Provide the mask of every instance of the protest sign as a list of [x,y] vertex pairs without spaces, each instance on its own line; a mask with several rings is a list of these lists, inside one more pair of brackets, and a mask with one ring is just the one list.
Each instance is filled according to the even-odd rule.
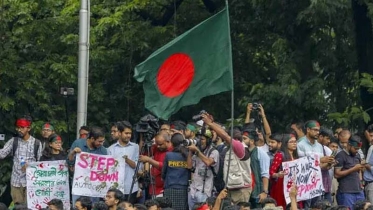
[[286,203],[289,204],[290,200],[289,193],[292,186],[294,183],[298,188],[297,201],[301,201],[306,200],[322,195],[324,190],[322,180],[322,175],[321,173],[319,156],[317,154],[313,154],[313,155],[297,159],[297,160],[282,163],[283,170],[285,171],[284,182],[284,192]]
[[124,188],[124,165],[122,161],[116,160],[113,156],[107,155],[100,155],[89,153],[82,152],[76,155],[76,159],[74,175],[72,190],[72,194],[77,195],[95,197],[104,197],[109,189],[113,188],[117,188],[123,192]]
[[70,209],[70,202],[69,183],[68,168],[66,165],[66,161],[46,161],[42,162],[36,162],[28,163],[28,166],[26,170],[27,192],[27,203],[29,209],[37,209],[46,208],[49,201],[55,198],[63,201],[65,209]]

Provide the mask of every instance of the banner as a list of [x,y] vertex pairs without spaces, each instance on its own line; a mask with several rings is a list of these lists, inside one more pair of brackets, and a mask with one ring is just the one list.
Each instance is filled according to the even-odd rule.
[[289,204],[290,202],[289,192],[293,184],[297,185],[298,190],[297,201],[309,200],[310,199],[322,195],[324,190],[320,165],[319,157],[317,154],[313,154],[313,155],[297,159],[297,160],[282,163],[283,169],[285,173],[284,180],[284,192],[286,203]]
[[89,153],[82,152],[76,155],[76,159],[72,189],[72,194],[77,195],[93,197],[105,197],[107,191],[111,188],[116,188],[124,192],[124,180],[125,168],[123,162],[116,160],[113,156],[107,155],[100,155]]
[[52,161],[36,162],[28,163],[28,166],[26,170],[27,192],[27,203],[29,209],[39,209],[48,207],[47,203],[54,198],[62,200],[66,209],[70,209],[69,177],[68,172],[68,168],[65,160],[61,161]]

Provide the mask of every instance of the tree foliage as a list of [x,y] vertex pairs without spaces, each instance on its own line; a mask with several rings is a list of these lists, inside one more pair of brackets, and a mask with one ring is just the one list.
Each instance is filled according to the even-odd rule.
[[[370,21],[373,14],[373,5],[370,1],[344,0],[301,0],[297,1],[233,0],[230,3],[231,30],[234,60],[235,104],[234,114],[236,118],[242,117],[247,102],[259,101],[266,108],[267,116],[274,131],[281,131],[294,119],[318,119],[325,125],[348,124],[359,130],[370,120],[369,114],[370,108],[366,95],[360,98],[361,88],[371,93],[373,88],[372,81],[373,67],[368,58],[373,51],[371,32],[372,26]],[[77,95],[65,98],[59,94],[59,87],[73,87],[77,91],[79,20],[80,1],[76,0],[0,0],[0,133],[6,133],[9,138],[14,130],[14,122],[17,116],[29,113],[34,117],[34,132],[38,133],[43,122],[50,121],[66,139],[73,139],[76,125],[76,111]],[[91,0],[90,53],[88,117],[88,125],[107,126],[109,122],[126,119],[135,122],[145,114],[142,85],[133,80],[133,68],[155,50],[224,7],[224,0],[203,0],[195,1],[173,0]],[[219,121],[224,122],[231,117],[231,104],[230,92],[204,98],[198,105],[185,107],[171,118],[191,121],[190,116],[204,109],[214,114]],[[360,17],[366,17],[364,24],[356,20]],[[355,39],[362,35],[366,35],[364,39]],[[363,48],[364,42],[368,44]]]

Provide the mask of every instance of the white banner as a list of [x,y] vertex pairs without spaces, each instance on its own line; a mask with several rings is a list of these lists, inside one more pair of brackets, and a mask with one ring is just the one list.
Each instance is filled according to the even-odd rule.
[[285,171],[284,182],[284,192],[286,203],[289,204],[290,200],[289,194],[291,186],[295,183],[298,189],[297,201],[309,200],[310,199],[322,195],[324,190],[321,171],[320,166],[320,158],[316,153],[311,156],[304,157],[296,160],[282,163],[283,170]]
[[76,161],[75,166],[73,183],[72,190],[72,195],[77,195],[93,197],[105,197],[107,191],[111,188],[117,188],[123,192],[124,178],[125,168],[121,161],[116,160],[113,156],[107,155],[100,155],[89,153],[82,152],[76,155]]
[[51,161],[37,162],[29,163],[26,170],[27,192],[27,203],[29,209],[39,209],[48,207],[47,203],[54,198],[62,200],[66,209],[70,209],[70,205],[69,180],[68,168],[65,160],[61,161]]

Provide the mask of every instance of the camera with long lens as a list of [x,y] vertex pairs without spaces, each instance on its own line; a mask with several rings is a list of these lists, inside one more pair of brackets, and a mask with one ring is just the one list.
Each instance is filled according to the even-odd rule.
[[203,110],[201,111],[200,112],[200,113],[196,115],[195,115],[191,118],[195,121],[199,121],[202,120],[202,114],[206,114],[208,113],[204,110]]
[[145,144],[150,145],[152,144],[152,140],[157,133],[159,129],[158,119],[154,117],[155,116],[148,114],[150,115],[147,115],[143,116],[137,124],[135,129],[136,131],[137,132],[142,134]]
[[193,145],[191,144],[197,145],[198,144],[198,140],[196,139],[184,139],[182,143],[183,146],[187,147]]
[[256,111],[259,109],[260,105],[261,104],[257,102],[253,102],[252,105],[252,109]]

